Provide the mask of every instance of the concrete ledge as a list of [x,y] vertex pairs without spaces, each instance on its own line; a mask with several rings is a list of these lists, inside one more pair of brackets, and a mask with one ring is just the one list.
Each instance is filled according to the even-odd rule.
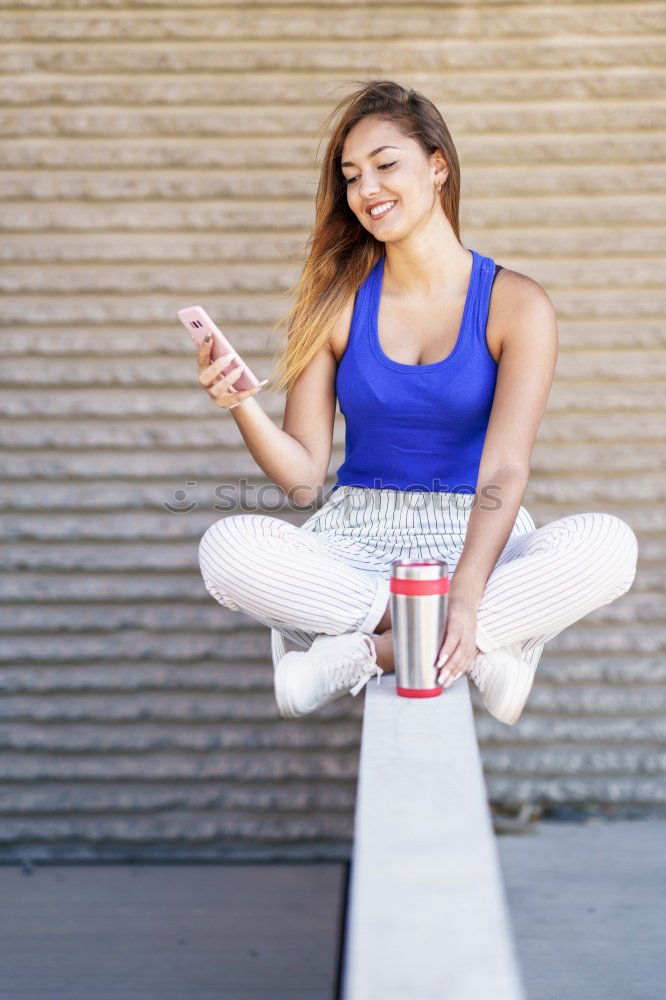
[[437,698],[403,699],[396,695],[394,674],[385,675],[366,686],[363,728],[342,974],[342,1000],[525,1000],[476,735],[467,678],[458,681]]

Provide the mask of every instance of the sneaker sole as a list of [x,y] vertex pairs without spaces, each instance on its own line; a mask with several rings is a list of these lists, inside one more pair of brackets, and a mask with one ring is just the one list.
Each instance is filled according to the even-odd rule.
[[288,653],[279,661],[275,670],[274,679],[274,688],[276,700],[279,712],[284,717],[291,718],[300,716],[302,714],[308,714],[297,711],[290,698],[288,693],[287,674],[287,667],[284,665],[286,660],[288,665],[292,662],[287,659],[292,654]]
[[500,665],[491,671],[483,698],[484,705],[497,719],[509,725],[514,725],[521,715],[530,693],[533,685],[534,676],[528,665],[520,661],[524,669],[516,669],[511,672],[511,676],[507,683],[506,673]]

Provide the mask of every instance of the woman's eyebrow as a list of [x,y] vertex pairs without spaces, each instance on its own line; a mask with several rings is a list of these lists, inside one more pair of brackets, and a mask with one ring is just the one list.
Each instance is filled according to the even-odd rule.
[[[369,153],[368,158],[372,158],[373,157],[383,150],[387,148],[391,148],[400,149],[401,147],[392,146],[388,145],[378,147]],[[356,166],[352,161],[346,161],[341,163],[341,167],[352,166]]]

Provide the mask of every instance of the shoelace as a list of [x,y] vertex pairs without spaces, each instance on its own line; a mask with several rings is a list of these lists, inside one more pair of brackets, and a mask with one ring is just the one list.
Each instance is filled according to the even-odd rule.
[[329,694],[346,686],[356,676],[360,665],[370,654],[373,661],[357,683],[350,690],[351,695],[356,696],[375,674],[379,685],[383,670],[376,662],[375,646],[366,635],[362,641],[362,647],[339,655],[334,660],[327,660],[326,664],[330,671],[327,677],[327,687]]
[[[488,675],[483,663],[483,659],[484,654],[481,653],[476,656],[472,665],[468,671],[470,677],[476,685],[479,690],[484,694],[484,684]],[[508,647],[508,648],[515,657],[520,658],[520,643],[515,643]]]

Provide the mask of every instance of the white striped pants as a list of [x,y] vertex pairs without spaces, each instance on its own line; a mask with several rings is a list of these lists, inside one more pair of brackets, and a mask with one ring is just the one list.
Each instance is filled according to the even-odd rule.
[[[462,551],[474,494],[411,492],[343,486],[331,493],[323,505],[299,527],[277,517],[259,513],[229,514],[210,525],[199,543],[199,562],[206,590],[222,605],[245,614],[270,628],[274,667],[287,649],[285,639],[307,649],[317,635],[361,631],[372,635],[389,602],[390,561],[397,558],[445,558],[451,577]],[[537,529],[529,512],[521,505],[508,540],[488,578],[477,612],[477,647],[486,652],[520,640],[522,658],[536,667],[545,642],[595,609],[616,599],[629,589],[635,577],[638,543],[632,528],[616,515],[600,512],[569,514]]]

